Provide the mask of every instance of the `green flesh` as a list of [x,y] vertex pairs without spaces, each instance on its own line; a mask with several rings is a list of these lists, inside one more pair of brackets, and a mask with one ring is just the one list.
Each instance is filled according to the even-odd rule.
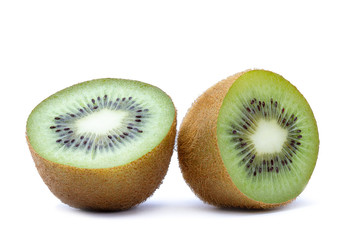
[[175,109],[171,100],[164,92],[153,86],[141,82],[119,79],[99,79],[81,83],[65,89],[51,96],[39,104],[30,115],[27,122],[27,137],[32,147],[41,157],[54,162],[82,168],[105,168],[123,165],[135,160],[149,152],[159,144],[169,132],[175,116]]
[[236,80],[229,90],[223,102],[218,116],[217,129],[218,145],[222,159],[229,174],[237,188],[248,197],[254,200],[266,203],[281,203],[297,197],[305,187],[313,171],[317,158],[319,142],[317,127],[312,111],[307,102],[297,89],[281,76],[271,72],[260,70],[253,70],[244,74]]

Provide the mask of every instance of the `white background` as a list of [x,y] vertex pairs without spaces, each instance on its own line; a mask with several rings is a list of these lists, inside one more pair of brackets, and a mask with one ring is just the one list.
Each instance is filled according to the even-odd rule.
[[[96,1],[0,0],[0,60],[1,134],[0,138],[1,154],[0,166],[1,202],[0,239],[177,239],[294,239],[302,239],[318,237],[332,239],[345,239],[345,187],[346,165],[345,142],[345,108],[346,18],[344,1],[266,1],[177,1]],[[275,210],[257,211],[235,209],[223,210],[204,204],[192,193],[183,180],[178,166],[177,153],[173,154],[169,171],[161,187],[143,204],[128,211],[111,213],[99,213],[87,212],[68,207],[53,196],[38,175],[25,142],[25,130],[26,120],[30,112],[40,101],[59,90],[79,82],[96,78],[115,77],[139,80],[158,86],[171,96],[178,111],[178,125],[193,101],[209,87],[232,74],[250,68],[263,68],[281,74],[299,89],[309,101],[317,119],[320,135],[320,153],[314,173],[304,192],[292,204]]]

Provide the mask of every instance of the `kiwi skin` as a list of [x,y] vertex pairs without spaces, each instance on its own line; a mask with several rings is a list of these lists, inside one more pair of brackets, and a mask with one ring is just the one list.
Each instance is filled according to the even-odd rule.
[[115,211],[128,209],[146,200],[158,188],[167,172],[170,161],[173,151],[176,133],[176,115],[169,131],[165,138],[154,149],[138,159],[127,164],[111,168],[91,169],[74,167],[53,162],[45,159],[38,155],[32,147],[27,137],[27,142],[37,169],[44,182],[55,196],[65,203],[73,207],[89,210],[104,211]]
[[220,207],[233,207],[259,209],[264,209],[278,207],[286,204],[294,200],[294,199],[281,203],[266,203],[254,200],[249,198],[240,191],[233,182],[224,165],[219,150],[217,140],[217,120],[222,103],[231,85],[243,74],[251,70],[247,70],[229,77],[219,82],[210,88],[199,97],[193,104],[184,118],[178,134],[178,152],[179,164],[184,178],[186,182],[197,196],[206,203]]

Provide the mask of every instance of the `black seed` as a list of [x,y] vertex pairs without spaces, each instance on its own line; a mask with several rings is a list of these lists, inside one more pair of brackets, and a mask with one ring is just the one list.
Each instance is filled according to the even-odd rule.
[[126,127],[129,129],[134,129],[132,127],[128,126]]
[[60,132],[62,130],[59,129],[54,132]]
[[256,170],[253,174],[255,177],[257,173],[256,174]]
[[56,117],[55,116],[55,120],[60,120],[62,118]]
[[[87,148],[89,151],[91,149],[91,145],[90,144]],[[96,149],[96,146],[95,147]]]
[[142,112],[142,110],[138,110],[135,112]]
[[79,110],[82,114],[84,112],[83,109],[79,109]]
[[134,117],[138,118],[141,118],[143,116],[139,115]]
[[266,161],[264,159],[263,161],[263,165],[266,165]]
[[274,105],[276,108],[278,104],[277,101],[275,101]]
[[70,128],[64,128],[65,132],[66,131],[70,130]]
[[271,104],[273,104],[273,99],[271,97]]
[[290,125],[288,121],[286,124],[287,127]]
[[262,106],[265,107],[265,102],[263,100]]
[[260,166],[259,171],[260,174],[262,172],[262,168]]
[[293,121],[295,122],[297,119],[297,117],[295,117]]
[[125,136],[123,135],[118,135],[122,138],[125,138]]
[[273,159],[270,159],[272,160],[270,161],[272,166],[274,163]]
[[283,123],[287,122],[286,121],[285,117],[283,120]]
[[75,147],[79,147],[80,144],[76,144]]
[[69,141],[70,140],[65,140],[64,143],[68,143]]
[[295,131],[298,133],[299,133],[302,131],[300,130]]
[[290,159],[288,159],[291,164],[292,162],[292,160]]
[[87,141],[84,141],[83,144],[86,145],[87,143]]
[[71,117],[75,117],[75,115],[74,114],[70,114]]
[[302,135],[300,135],[296,138],[301,139],[302,137]]
[[242,155],[246,153],[247,152],[246,148],[244,151],[243,149],[240,153],[240,155]]
[[52,129],[57,128],[55,126],[51,126],[50,129]]
[[285,109],[283,107],[281,112],[284,113]]
[[75,139],[73,139],[72,138],[71,143],[74,143],[75,141]]
[[243,147],[247,145],[247,143],[245,141],[243,144],[242,142],[240,146]]
[[253,155],[251,159],[255,159],[256,155]]
[[94,106],[93,109],[97,109],[98,107],[99,106]]
[[84,136],[81,136],[80,139],[84,139]]
[[112,139],[112,136],[110,135],[107,136],[109,137],[107,138]]
[[143,131],[138,129],[137,128],[137,132],[142,133],[143,133]]
[[274,168],[272,167],[271,166],[270,171],[273,171]]
[[243,128],[247,130],[248,129],[246,125],[243,125]]
[[58,143],[62,141],[62,140],[63,139],[59,139],[55,141]]
[[260,106],[258,104],[257,109],[258,107],[258,111],[260,111]]
[[122,101],[125,101],[126,99],[127,98],[122,98]]
[[297,142],[297,145],[301,145],[301,143],[299,142]]
[[260,102],[259,100],[259,106],[263,105],[262,104],[261,100]]
[[233,130],[232,133],[235,134],[238,132],[235,130]]
[[123,132],[123,135],[128,136],[129,134],[127,132]]
[[282,159],[281,163],[284,167],[285,164],[285,161],[283,160]]
[[246,167],[249,168],[250,166],[250,164],[247,164]]
[[104,99],[107,99],[108,96],[106,95],[105,94]]
[[279,170],[278,167],[276,167],[276,171],[278,174]]
[[255,101],[253,100],[251,100],[251,105],[254,104]]
[[134,120],[137,122],[141,122],[141,120],[139,119]]
[[239,138],[240,143],[242,141],[244,140],[241,138]]
[[251,113],[250,107],[249,109],[247,106],[246,110]]
[[252,159],[251,158],[249,162],[252,163],[253,163],[254,160]]
[[99,101],[102,99],[98,96],[97,99]]
[[67,133],[70,134],[74,132],[72,130]]
[[133,97],[129,97],[129,100],[133,99],[131,98]]
[[95,100],[95,99],[93,99],[91,100],[94,105],[96,101]]

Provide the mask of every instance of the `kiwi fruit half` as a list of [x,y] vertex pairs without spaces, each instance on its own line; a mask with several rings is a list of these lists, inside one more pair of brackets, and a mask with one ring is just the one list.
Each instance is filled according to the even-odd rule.
[[222,207],[269,208],[276,207],[290,202],[302,192],[309,180],[316,164],[319,146],[319,140],[316,122],[312,111],[308,103],[296,88],[281,76],[272,72],[263,70],[249,70],[237,74],[217,83],[198,98],[186,115],[181,125],[178,137],[178,154],[180,166],[185,180],[199,198],[208,203]]
[[27,121],[26,132],[28,145],[39,173],[52,192],[63,202],[77,208],[100,210],[116,210],[127,209],[144,201],[158,188],[167,171],[173,150],[176,132],[176,112],[173,103],[168,95],[158,88],[148,84],[136,81],[120,79],[97,79],[74,85],[58,92],[41,102],[31,113]]

